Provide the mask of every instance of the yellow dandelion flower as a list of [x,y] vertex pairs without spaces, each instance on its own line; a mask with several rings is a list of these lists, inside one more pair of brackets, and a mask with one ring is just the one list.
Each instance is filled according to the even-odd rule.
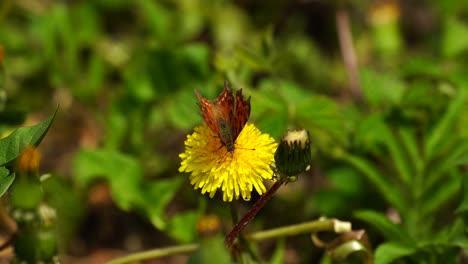
[[201,194],[209,193],[212,199],[219,188],[223,193],[223,200],[229,202],[242,196],[243,200],[250,200],[253,187],[260,195],[267,191],[263,183],[263,179],[272,179],[273,173],[270,166],[274,161],[274,153],[277,147],[277,144],[272,137],[267,134],[262,134],[261,131],[252,124],[246,124],[235,141],[235,150],[231,153],[222,144],[220,140],[206,124],[195,128],[193,134],[189,135],[185,143],[185,152],[180,154],[181,162],[180,172],[186,172],[191,173],[190,180],[195,189],[201,188]]

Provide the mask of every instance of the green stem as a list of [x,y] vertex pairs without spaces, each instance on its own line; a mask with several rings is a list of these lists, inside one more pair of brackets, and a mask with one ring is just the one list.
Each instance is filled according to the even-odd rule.
[[297,235],[304,233],[313,233],[327,231],[331,231],[336,233],[340,233],[351,230],[351,226],[349,222],[344,222],[334,219],[328,219],[324,220],[317,220],[298,224],[277,228],[269,230],[261,231],[246,236],[247,240],[255,241],[259,241],[274,238]]
[[199,244],[188,244],[186,245],[169,247],[158,249],[150,250],[128,255],[127,256],[115,259],[108,262],[105,264],[119,264],[130,263],[150,259],[162,257],[179,254],[189,253],[193,252],[199,248]]
[[[257,232],[246,236],[247,240],[256,242],[264,240],[307,233],[313,233],[327,231],[339,233],[345,232],[351,230],[351,224],[348,222],[344,222],[334,219],[328,219],[324,220],[316,220],[268,230]],[[151,250],[128,255],[127,256],[115,259],[108,262],[105,264],[122,264],[169,256],[171,255],[192,253],[199,248],[199,244],[186,244],[188,245],[177,246]]]

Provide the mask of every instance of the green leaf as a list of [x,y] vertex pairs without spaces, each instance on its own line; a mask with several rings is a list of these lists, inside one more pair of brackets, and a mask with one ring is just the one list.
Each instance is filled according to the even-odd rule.
[[[163,107],[160,106],[155,110],[163,112],[163,116],[167,117],[169,122],[177,128],[181,129],[186,131],[192,129],[195,124],[202,124],[201,114],[197,105],[196,106],[197,98],[193,90],[194,89],[183,89],[169,98],[168,98]],[[193,87],[197,87],[196,83]],[[157,124],[160,126],[163,124]]]
[[225,246],[223,237],[219,235],[214,236],[202,239],[199,249],[190,257],[187,263],[190,264],[232,264],[231,260],[230,255]]
[[285,111],[278,111],[275,109],[271,109],[270,111],[262,113],[258,118],[255,124],[262,132],[270,135],[274,138],[279,138],[283,136],[288,126],[288,121],[287,116]]
[[133,202],[139,199],[140,191],[139,185],[143,176],[143,172],[140,164],[133,158],[118,152],[109,150],[81,150],[76,154],[74,162],[74,170],[75,180],[82,185],[88,185],[94,181],[102,178],[107,180],[110,185],[112,194],[117,204],[124,210],[129,210],[132,206]]
[[41,183],[43,189],[46,202],[57,211],[57,228],[60,235],[60,241],[65,244],[75,238],[77,230],[81,225],[86,214],[87,204],[87,200],[82,198],[84,197],[83,193],[75,188],[68,178],[56,176],[52,176]]
[[439,182],[443,178],[447,171],[451,170],[459,165],[460,158],[468,154],[468,141],[464,141],[463,138],[461,141],[457,142],[453,148],[449,152],[439,156],[431,165],[430,171],[427,172],[427,175],[424,183],[424,187],[426,192],[432,188],[435,183]]
[[386,201],[396,208],[400,212],[405,212],[406,208],[404,200],[399,188],[393,185],[386,180],[385,181],[384,175],[380,174],[379,171],[368,162],[364,159],[350,154],[344,154],[341,158],[348,163],[353,166],[361,172],[378,190],[382,194]]
[[0,167],[0,198],[5,193],[13,182],[15,178],[15,173],[10,173],[9,170],[4,167]]
[[14,183],[11,187],[9,195],[9,205],[14,208],[25,210],[32,210],[37,209],[39,205],[43,200],[44,194],[40,183],[37,178],[33,178],[19,177]]
[[427,136],[427,140],[425,143],[425,156],[426,160],[430,160],[436,152],[436,148],[444,138],[452,137],[452,129],[454,125],[458,118],[458,115],[462,109],[464,105],[465,95],[465,89],[459,89],[457,94],[452,100],[450,104],[442,117],[435,126],[429,133]]
[[[252,99],[252,119],[261,131],[269,134],[275,138],[282,136],[287,128],[289,122],[288,109],[288,104],[282,96],[278,94],[277,89],[274,88],[275,83],[269,80],[270,81],[264,81],[259,84],[260,88],[260,91],[251,91]],[[265,96],[266,93],[270,96]]]
[[384,136],[385,125],[384,127],[383,115],[379,113],[371,113],[364,117],[357,122],[356,127],[354,134],[354,139],[353,144],[356,144],[356,146],[364,151],[370,151],[377,154],[377,152],[381,149],[380,147],[381,143],[385,140]]
[[465,173],[465,175],[463,175],[461,182],[461,188],[462,200],[456,211],[457,214],[466,214],[468,211],[468,173]]
[[394,105],[399,103],[405,91],[405,87],[403,81],[396,76],[386,73],[380,73],[370,69],[364,68],[361,72],[361,81],[363,94],[366,99],[372,106],[376,107],[380,107],[383,105]]
[[453,171],[445,175],[444,180],[437,184],[432,191],[428,190],[426,194],[425,193],[424,203],[421,209],[422,215],[429,216],[434,215],[434,211],[440,208],[446,203],[455,197],[460,191],[461,179],[460,175],[457,171],[453,170]]
[[392,130],[388,126],[384,124],[382,131],[385,140],[383,141],[387,147],[390,154],[392,160],[398,172],[398,175],[402,181],[405,185],[409,185],[411,180],[411,171],[410,167],[408,163],[409,158],[406,154],[405,150],[404,150],[402,145],[397,139]]
[[[401,67],[402,72],[405,77],[428,76],[432,76],[436,78],[442,77],[442,66],[439,61],[435,59],[422,56],[412,56],[406,59],[405,58],[405,63]],[[407,92],[411,92],[412,89],[408,89]]]
[[347,136],[344,117],[340,111],[336,102],[333,100],[326,97],[318,96],[309,96],[306,100],[302,99],[302,101],[296,104],[294,112],[296,116],[294,118],[299,127],[305,127],[309,130],[312,141],[320,147],[325,150],[329,149],[330,145],[347,145]]
[[443,54],[448,57],[455,56],[468,49],[468,26],[464,23],[453,16],[450,16],[445,23],[444,33],[442,47]]
[[124,210],[134,210],[148,217],[152,224],[162,231],[166,226],[165,208],[175,194],[182,180],[181,178],[176,178],[153,181],[148,183],[143,181],[143,173],[141,165],[138,161],[131,157],[119,152],[108,150],[81,150],[75,158],[74,165],[75,178],[78,183],[82,185],[87,185],[99,179],[104,179],[109,183],[112,195],[117,205]]
[[356,197],[362,192],[365,187],[364,183],[362,178],[357,171],[353,169],[348,166],[341,166],[339,167],[335,167],[329,170],[327,174],[329,180],[334,189],[338,190],[341,193]]
[[285,240],[283,239],[278,239],[277,242],[277,244],[272,256],[269,262],[271,264],[280,264],[284,263],[285,253],[286,249],[285,248]]
[[174,239],[181,243],[185,243],[194,242],[196,235],[196,226],[197,222],[201,215],[201,211],[190,211],[176,214],[172,216],[169,220],[166,228],[166,232]]
[[246,66],[258,71],[268,71],[271,66],[267,59],[262,56],[251,48],[247,47],[240,47],[235,50],[236,54],[242,62],[242,64],[246,65]]
[[165,210],[167,205],[172,199],[176,193],[183,179],[179,177],[180,178],[163,179],[155,180],[151,182],[147,182],[143,183],[139,186],[139,190],[136,196],[137,200],[133,201],[134,205],[133,206],[147,216],[153,225],[159,229],[163,231],[166,227],[167,223],[165,215]]
[[42,140],[46,134],[51,125],[57,111],[57,109],[50,117],[34,126],[27,127],[23,127],[19,128],[14,131],[7,137],[0,140],[0,166],[3,166],[17,158],[21,153],[21,152],[26,146],[33,145],[37,146]]
[[376,249],[375,254],[375,264],[383,264],[392,263],[396,260],[402,257],[408,256],[414,254],[417,250],[416,248],[392,242],[389,242],[382,244]]
[[359,211],[353,214],[355,215],[353,216],[368,223],[378,230],[384,237],[391,241],[394,241],[402,243],[407,243],[411,244],[413,240],[411,238],[408,234],[404,231],[402,226],[391,222],[386,216],[380,213],[373,211]]
[[409,129],[407,128],[401,127],[399,128],[398,129],[398,134],[401,141],[407,152],[412,164],[414,164],[415,172],[416,173],[418,174],[422,172],[424,165],[424,160],[423,160],[421,155],[416,137],[413,132]]

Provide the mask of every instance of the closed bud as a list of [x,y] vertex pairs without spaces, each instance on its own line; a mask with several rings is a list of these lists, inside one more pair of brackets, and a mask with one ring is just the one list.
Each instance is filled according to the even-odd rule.
[[297,130],[289,130],[286,134],[282,139],[276,151],[275,156],[275,162],[276,170],[280,173],[284,175],[288,176],[288,178],[295,176],[310,169],[311,158],[310,145],[309,134],[307,130],[303,129],[299,129]]

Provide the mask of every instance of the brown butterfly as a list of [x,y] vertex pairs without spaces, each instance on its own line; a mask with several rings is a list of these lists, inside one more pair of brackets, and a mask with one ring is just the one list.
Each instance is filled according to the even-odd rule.
[[198,104],[201,110],[203,119],[213,132],[220,138],[222,145],[224,145],[229,152],[233,153],[235,141],[245,125],[250,115],[250,97],[246,100],[244,100],[241,89],[236,92],[235,99],[231,89],[228,86],[228,81],[225,81],[224,85],[224,89],[217,99],[213,102],[202,97],[196,89],[195,92],[199,100]]

